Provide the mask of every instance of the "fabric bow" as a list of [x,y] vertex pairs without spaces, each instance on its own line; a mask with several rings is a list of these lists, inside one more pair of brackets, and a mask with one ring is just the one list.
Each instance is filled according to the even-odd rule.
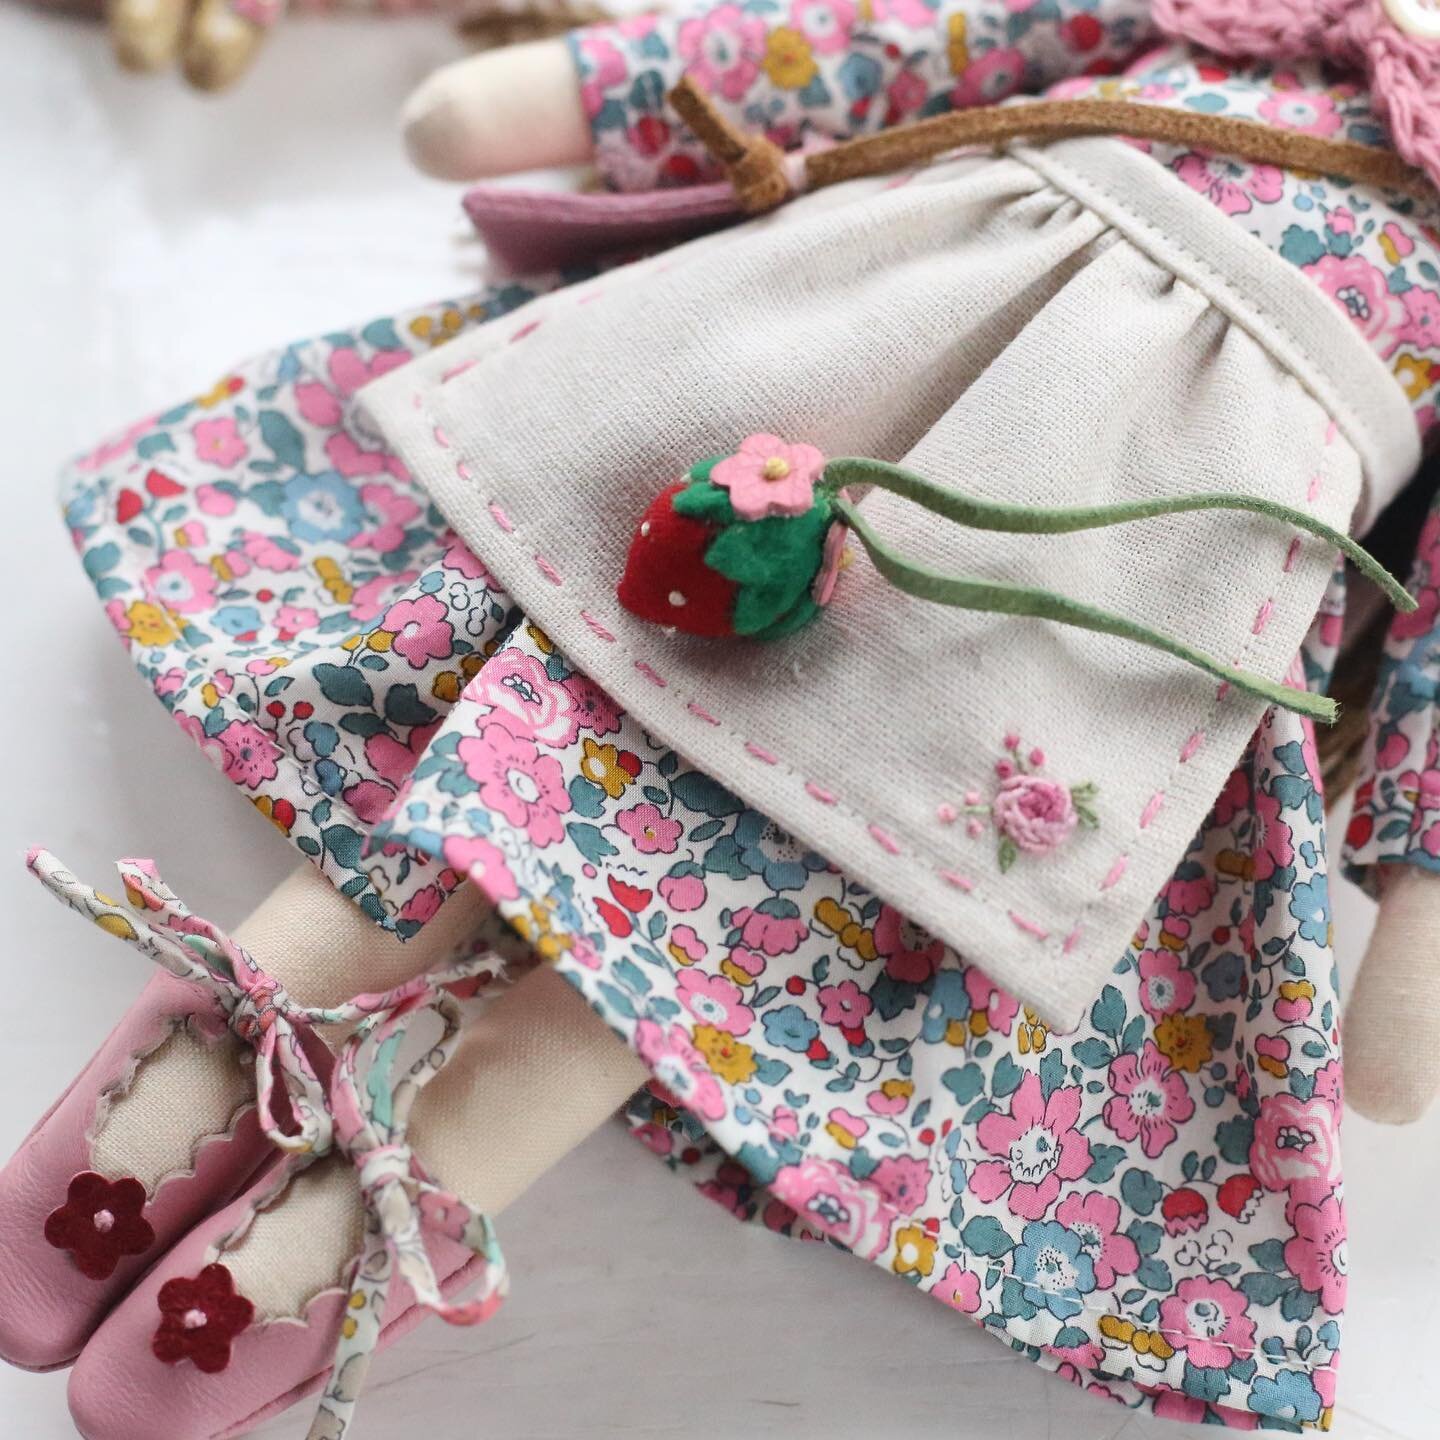
[[[397,1276],[406,1282],[418,1303],[452,1324],[472,1325],[490,1318],[508,1292],[508,1275],[490,1218],[430,1180],[406,1142],[409,1114],[419,1093],[449,1061],[458,1043],[462,1023],[459,1002],[450,994],[432,990],[428,996],[412,996],[389,1012],[366,1019],[342,1047],[330,1082],[336,1144],[356,1164],[366,1216],[364,1238],[330,1377],[307,1440],[343,1440],[380,1333],[390,1284]],[[428,1230],[466,1247],[481,1260],[479,1284],[469,1300],[452,1304],[445,1300],[425,1243]],[[392,1082],[410,1024],[425,1015],[439,1016],[443,1034]]]
[[1431,0],[1256,0],[1155,0],[1152,17],[1163,32],[1224,56],[1271,61],[1327,60],[1366,79],[1376,113],[1387,123],[1395,150],[1440,185],[1440,8]]
[[[310,1032],[317,1026],[349,1024],[433,995],[437,984],[451,983],[495,966],[489,954],[470,958],[444,974],[421,975],[387,991],[360,995],[337,1007],[302,1006],[239,945],[214,924],[193,914],[164,883],[151,859],[123,859],[116,862],[125,898],[124,904],[84,884],[52,854],[37,847],[27,857],[27,865],[49,891],[100,928],[124,940],[181,980],[195,984],[214,998],[231,1032],[255,1050],[258,1113],[263,1132],[279,1149],[293,1155],[321,1156],[332,1147],[333,1125],[325,1084],[312,1058]],[[275,1088],[278,1075],[288,1106],[279,1108]]]

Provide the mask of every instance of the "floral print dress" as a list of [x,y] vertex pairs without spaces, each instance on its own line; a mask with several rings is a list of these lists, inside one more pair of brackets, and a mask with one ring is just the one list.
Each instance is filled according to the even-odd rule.
[[[963,959],[646,733],[532,626],[357,415],[352,397],[366,381],[572,277],[550,276],[288,346],[222,377],[211,390],[133,427],[74,464],[65,478],[66,515],[87,573],[137,666],[167,709],[258,810],[368,913],[403,934],[415,933],[466,879],[483,888],[539,956],[555,964],[648,1064],[655,1078],[627,1109],[639,1140],[739,1218],[853,1252],[971,1319],[1037,1362],[1118,1403],[1174,1418],[1289,1429],[1330,1421],[1347,1275],[1339,1143],[1341,1076],[1324,813],[1313,733],[1290,712],[1270,713],[1075,1033],[1057,1034]],[[1432,241],[1413,216],[1359,192],[1180,154],[1156,157],[1316,278],[1388,356],[1427,426],[1435,410],[1426,306],[1436,299]],[[1086,822],[1087,788],[1038,736],[996,734],[988,784],[965,796],[962,821],[1012,863],[1040,863]],[[1158,86],[1218,108],[1284,103],[1363,127],[1363,96],[1171,58],[1109,84]],[[952,102],[995,97],[1037,77],[992,55],[1000,41],[972,11],[943,59]],[[1065,54],[1118,56],[1147,35],[1090,28],[1110,7],[1043,3],[1006,7],[1007,24],[1052,34]],[[627,71],[596,78],[591,42],[580,42],[592,114],[622,95],[628,155],[645,159],[653,83]],[[777,13],[725,7],[764,32],[772,103],[788,104],[806,67],[799,41],[775,41]],[[1315,689],[1326,684],[1344,608],[1338,573],[1293,675]],[[811,52],[841,66],[864,46],[830,42],[824,18],[855,14],[832,3],[794,7]],[[749,93],[714,37],[698,40],[719,93]],[[655,21],[609,33],[658,60]]]

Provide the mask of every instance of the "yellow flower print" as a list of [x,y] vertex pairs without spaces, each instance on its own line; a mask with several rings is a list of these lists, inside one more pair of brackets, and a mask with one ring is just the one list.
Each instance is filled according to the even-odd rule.
[[389,651],[393,645],[394,633],[383,629],[377,629],[366,636],[365,642],[368,649],[379,652]]
[[461,688],[459,674],[454,671],[444,671],[437,675],[432,683],[431,692],[433,697],[447,703],[453,703],[458,700]]
[[1017,1046],[1021,1054],[1033,1053],[1038,1054],[1045,1052],[1048,1042],[1048,1026],[1040,1020],[1034,1011],[1026,1007],[1024,1011],[1024,1019],[1017,1028]]
[[520,913],[511,917],[511,925],[536,953],[541,960],[552,961],[573,947],[575,938],[567,932],[555,930],[553,926],[552,902],[531,901],[528,913]]
[[348,604],[354,594],[354,587],[345,580],[339,564],[331,557],[321,557],[314,562],[314,570],[329,595],[339,604]]
[[236,376],[224,376],[211,389],[196,397],[195,403],[200,407],[208,409],[222,403],[243,386],[243,382]]
[[947,39],[948,64],[951,74],[958,76],[969,67],[970,59],[967,31],[967,17],[963,14],[953,14],[949,17]]
[[824,1128],[837,1145],[845,1149],[855,1149],[857,1142],[856,1138],[852,1132],[836,1121],[830,1121]]
[[1393,372],[1410,399],[1418,400],[1432,382],[1434,368],[1431,362],[1410,352],[1402,352],[1394,358]]
[[546,632],[532,622],[527,622],[526,629],[528,635],[541,653],[549,655],[554,653],[554,644]]
[[769,35],[762,68],[774,84],[783,89],[803,90],[814,78],[818,70],[811,48],[803,33],[790,27],[781,26]]
[[472,652],[461,658],[460,667],[462,677],[467,681],[473,678],[482,669],[486,659],[495,652],[487,650],[486,656],[481,656]]
[[880,1089],[882,1094],[888,1099],[892,1101],[898,1100],[907,1101],[914,1095],[915,1087],[912,1081],[892,1077],[882,1082]]
[[618,764],[618,748],[612,744],[602,744],[588,737],[583,740],[582,756],[579,766],[581,774],[587,779],[600,786],[611,799],[619,798],[633,781],[633,777]]
[[919,1225],[901,1227],[896,1233],[896,1251],[892,1266],[894,1273],[901,1275],[914,1274],[927,1277],[933,1272],[937,1242]]
[[877,954],[873,930],[862,927],[857,917],[847,908],[827,896],[816,904],[813,916],[821,926],[835,937],[842,948],[852,950],[865,962],[875,961]]
[[696,1047],[705,1058],[711,1070],[721,1079],[731,1084],[741,1084],[752,1078],[756,1070],[752,1047],[742,1043],[729,1033],[712,1026],[700,1025],[695,1028],[693,1039]]
[[145,646],[160,646],[170,643],[178,638],[179,630],[163,608],[149,601],[137,601],[128,608],[126,615],[129,636],[138,644]]
[[1257,1061],[1259,1067],[1278,1079],[1284,1080],[1288,1077],[1289,1067],[1285,1061],[1276,1056],[1265,1054],[1260,1054]]
[[408,327],[413,335],[432,346],[438,346],[453,338],[464,327],[465,315],[456,307],[446,307],[437,318],[424,314],[412,319]]
[[1203,1016],[1175,1014],[1167,1017],[1158,1024],[1155,1031],[1155,1043],[1176,1070],[1196,1073],[1212,1059],[1212,1043],[1209,1029]]
[[94,923],[105,932],[113,936],[126,940],[134,940],[138,937],[133,927],[126,918],[118,914],[106,913],[95,917]]
[[1174,1348],[1160,1331],[1147,1330],[1118,1315],[1106,1314],[1099,1317],[1098,1328],[1106,1349],[1129,1350],[1135,1354],[1144,1368],[1162,1370],[1175,1353]]

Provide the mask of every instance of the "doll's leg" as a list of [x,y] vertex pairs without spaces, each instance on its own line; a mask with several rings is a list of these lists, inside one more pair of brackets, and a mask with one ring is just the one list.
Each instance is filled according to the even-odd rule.
[[[31,1369],[69,1363],[111,1306],[175,1239],[233,1195],[274,1153],[256,1123],[254,1069],[247,1049],[219,1024],[213,1006],[197,989],[165,974],[154,979],[89,1065],[0,1174],[0,1356]],[[371,922],[309,864],[301,865],[235,932],[301,1003],[334,1005],[361,990],[382,989],[438,962],[486,925],[487,910],[473,886],[463,886],[412,942],[404,943]],[[67,1223],[110,1214],[113,1243],[81,1244]],[[133,1224],[115,1225],[113,1217],[132,1213]]]

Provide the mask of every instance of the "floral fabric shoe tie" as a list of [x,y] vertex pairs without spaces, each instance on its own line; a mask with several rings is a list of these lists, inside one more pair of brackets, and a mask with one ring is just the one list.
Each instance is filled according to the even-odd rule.
[[1121,637],[1175,656],[1246,693],[1328,723],[1339,714],[1335,702],[1227,665],[1141,624],[1045,590],[940,573],[905,560],[871,527],[846,492],[853,487],[884,489],[944,520],[977,529],[1036,535],[1062,534],[1186,512],[1226,509],[1266,516],[1326,540],[1383,590],[1398,610],[1409,611],[1415,604],[1402,585],[1351,538],[1299,510],[1256,497],[1224,492],[1098,506],[1056,509],[984,500],[942,487],[896,465],[865,458],[825,459],[817,448],[763,433],[748,436],[733,455],[701,461],[655,499],[639,523],[617,593],[623,606],[638,617],[697,636],[779,639],[810,623],[834,594],[847,530],[854,533],[885,580],[906,593],[955,608],[1029,616]]

